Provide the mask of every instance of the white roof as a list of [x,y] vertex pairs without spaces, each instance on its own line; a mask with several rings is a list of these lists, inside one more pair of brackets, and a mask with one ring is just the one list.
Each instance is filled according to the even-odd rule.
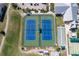
[[55,51],[53,52],[51,52],[51,56],[59,56],[59,52]]
[[77,5],[75,3],[71,3],[73,4],[70,4],[70,6],[65,12],[63,16],[63,20],[66,21],[70,21],[77,20]]
[[68,50],[70,50],[70,54],[79,54],[79,43],[71,43],[70,45],[70,49]]
[[76,21],[72,21],[71,24],[71,28],[76,28],[77,24]]
[[78,35],[75,33],[70,34],[75,37]]
[[63,27],[59,26],[58,28],[57,26],[58,38],[58,44],[61,48],[61,46],[65,46],[66,44],[66,36],[64,35],[66,35],[65,31],[65,27]]
[[77,15],[77,19],[79,20],[79,15]]
[[30,9],[36,9],[37,10],[42,9],[46,10],[47,6],[46,4],[38,3],[40,5],[34,6],[34,3],[32,3],[33,5],[31,7],[31,3],[24,3],[24,5],[21,4],[23,3],[19,3],[17,4],[18,6],[19,7],[23,9],[29,8]]
[[76,3],[55,3],[55,14],[62,14],[63,15],[63,19],[64,21],[68,21],[77,20],[77,7],[78,7]]
[[58,6],[69,6],[71,4],[69,3],[55,3],[55,7]]
[[48,53],[48,51],[46,50],[43,51],[44,53]]
[[63,20],[65,21],[69,21],[74,20],[72,18],[72,14],[71,7],[69,7],[65,12],[63,16]]

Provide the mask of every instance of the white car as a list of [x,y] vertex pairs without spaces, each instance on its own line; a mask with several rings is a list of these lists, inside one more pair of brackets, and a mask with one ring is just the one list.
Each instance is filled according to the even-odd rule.
[[71,37],[77,37],[77,34],[75,33],[70,34],[73,36]]

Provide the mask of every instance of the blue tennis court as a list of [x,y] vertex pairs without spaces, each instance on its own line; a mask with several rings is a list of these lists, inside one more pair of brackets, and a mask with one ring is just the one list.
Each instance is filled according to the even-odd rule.
[[54,35],[55,37],[54,32],[54,19],[52,15],[45,15],[41,16],[41,26],[42,30],[41,39],[41,46],[53,46],[55,41],[55,39]]
[[26,35],[25,35],[27,40],[35,40],[36,38],[36,33],[35,35],[36,29],[35,31],[36,27],[36,21],[32,19],[33,20],[30,19],[28,20],[26,20],[26,28],[27,26],[26,31]]
[[49,19],[46,19],[42,20],[42,39],[45,40],[51,40],[52,38],[52,34],[51,30],[52,32],[51,25],[51,20]]
[[38,25],[38,20],[37,16],[26,16],[24,20],[25,20],[24,23],[24,34],[23,32],[24,36],[24,46],[39,46],[39,40],[37,35],[38,33],[38,31],[37,31],[38,29],[37,25],[38,27],[37,23]]
[[[42,15],[44,16],[40,15],[36,16],[38,15],[30,15],[32,16],[27,16],[25,17],[24,26],[24,34],[23,32],[24,36],[24,38],[23,36],[24,40],[23,43],[24,41],[24,46],[53,46],[55,41],[53,40],[55,40],[54,35],[54,19],[52,15]],[[41,29],[41,33],[40,30],[39,29]]]

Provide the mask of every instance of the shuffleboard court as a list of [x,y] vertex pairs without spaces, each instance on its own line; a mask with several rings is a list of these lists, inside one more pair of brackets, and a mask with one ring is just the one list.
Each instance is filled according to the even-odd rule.
[[38,16],[26,16],[24,20],[24,46],[39,46],[39,41],[37,33],[38,35],[38,27],[37,29],[38,25],[38,18],[37,20]]
[[41,40],[41,45],[44,46],[53,46],[54,44],[55,37],[54,39],[55,35],[54,37],[54,19],[52,15],[43,15],[45,16],[41,16],[41,25],[42,29]]

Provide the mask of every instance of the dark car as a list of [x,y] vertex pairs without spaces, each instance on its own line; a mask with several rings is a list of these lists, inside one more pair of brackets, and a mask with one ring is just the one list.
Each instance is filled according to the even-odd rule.
[[0,4],[0,22],[3,22],[6,11],[7,7],[3,4]]

